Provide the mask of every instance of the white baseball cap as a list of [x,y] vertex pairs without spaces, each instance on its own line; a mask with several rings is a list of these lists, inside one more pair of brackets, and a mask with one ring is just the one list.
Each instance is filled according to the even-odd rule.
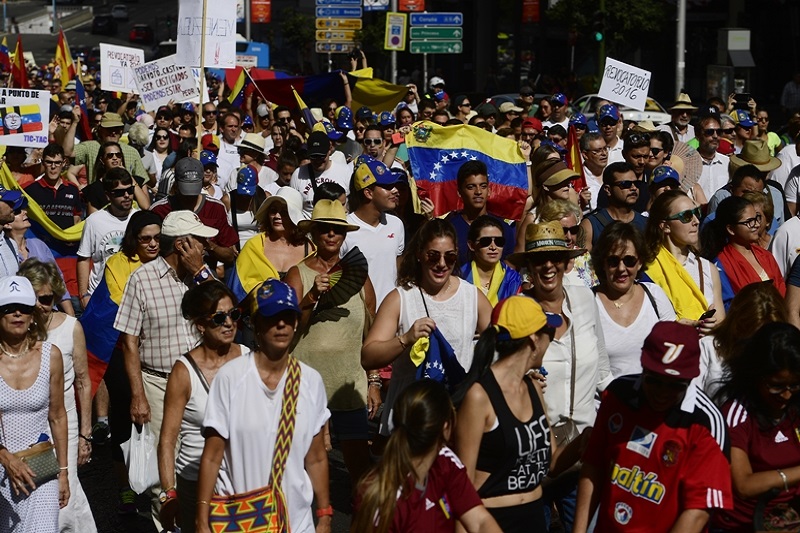
[[0,279],[0,307],[15,304],[19,304],[34,307],[36,304],[36,295],[31,283],[26,277],[20,276],[5,276]]
[[200,237],[209,238],[215,237],[218,233],[218,229],[205,225],[194,212],[186,210],[177,210],[169,213],[164,219],[161,230],[162,235],[169,237],[179,237],[189,235]]

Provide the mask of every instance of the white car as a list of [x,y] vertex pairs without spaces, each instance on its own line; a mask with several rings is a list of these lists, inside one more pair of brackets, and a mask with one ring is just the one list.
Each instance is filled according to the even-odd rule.
[[127,21],[129,18],[129,14],[127,6],[123,4],[115,4],[111,9],[111,16],[116,20]]
[[[656,125],[669,122],[672,116],[656,101],[652,98],[648,97],[646,103],[645,110],[641,111],[625,106],[618,106],[623,120],[641,121],[650,120]],[[598,101],[602,99],[596,94],[589,94],[579,98],[570,104],[573,110],[582,113],[589,119],[595,115],[596,106]]]

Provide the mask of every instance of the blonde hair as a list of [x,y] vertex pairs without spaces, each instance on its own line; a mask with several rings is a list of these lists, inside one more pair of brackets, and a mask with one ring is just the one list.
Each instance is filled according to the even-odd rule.
[[58,268],[55,263],[47,262],[43,262],[35,258],[30,258],[20,264],[18,275],[26,277],[31,283],[36,292],[45,285],[49,285],[53,292],[55,302],[59,302],[66,293],[66,288]]

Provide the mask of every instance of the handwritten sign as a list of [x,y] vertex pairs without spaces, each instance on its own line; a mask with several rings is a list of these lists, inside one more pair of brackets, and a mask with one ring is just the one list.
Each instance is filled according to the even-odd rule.
[[201,66],[201,38],[205,32],[205,46],[203,66],[217,68],[234,68],[236,63],[236,27],[237,13],[236,0],[214,0],[213,9],[208,8],[204,27],[202,13],[203,0],[180,0],[177,28],[177,54],[176,63],[194,67]]
[[104,91],[137,92],[133,68],[140,66],[145,63],[143,50],[134,48],[100,43],[101,59],[101,83]]
[[48,143],[48,133],[50,102],[50,91],[42,90],[0,88],[0,139],[0,145],[8,146],[45,147]]
[[627,64],[607,57],[601,84],[598,94],[601,98],[642,111],[645,109],[646,102],[651,78],[651,72]]
[[194,103],[198,103],[198,97],[199,95],[200,104],[204,104],[211,101],[205,75],[201,75],[201,69],[197,67],[192,67],[191,71],[194,79],[195,85],[199,87],[198,95],[185,101],[191,101]]
[[187,67],[176,65],[175,54],[145,64],[134,69],[135,78],[140,97],[146,111],[155,111],[161,106],[167,104],[170,100],[179,101],[185,101],[199,96],[197,85],[191,71]]

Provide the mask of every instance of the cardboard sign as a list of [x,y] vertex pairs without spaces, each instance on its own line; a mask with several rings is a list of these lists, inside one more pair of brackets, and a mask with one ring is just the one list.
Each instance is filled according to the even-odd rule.
[[134,48],[100,43],[101,59],[101,84],[104,91],[117,91],[138,93],[133,69],[145,63],[143,50]]
[[45,147],[48,143],[48,135],[50,100],[50,92],[46,90],[0,88],[0,145],[8,146]]
[[202,66],[210,68],[234,68],[236,64],[236,22],[237,18],[236,7],[236,0],[215,0],[212,8],[207,9],[205,24],[203,26],[202,10],[203,0],[180,0],[179,9],[179,17],[177,27],[177,63],[183,65],[194,67],[201,66],[201,41],[202,35],[205,31],[205,48]]
[[600,88],[598,95],[612,102],[643,111],[645,107],[651,78],[651,72],[627,64],[607,57]]
[[175,55],[165,57],[155,60],[138,67],[134,68],[137,87],[140,94],[140,99],[146,111],[157,111],[160,106],[165,105],[171,100],[178,102],[200,97],[195,79],[188,67],[176,65]]
[[[201,69],[197,67],[192,67],[191,70],[195,83],[199,88],[198,96],[200,97],[200,104],[204,104],[210,102],[209,90],[205,76],[201,74]],[[193,103],[198,103],[198,98],[196,97],[190,99]]]

